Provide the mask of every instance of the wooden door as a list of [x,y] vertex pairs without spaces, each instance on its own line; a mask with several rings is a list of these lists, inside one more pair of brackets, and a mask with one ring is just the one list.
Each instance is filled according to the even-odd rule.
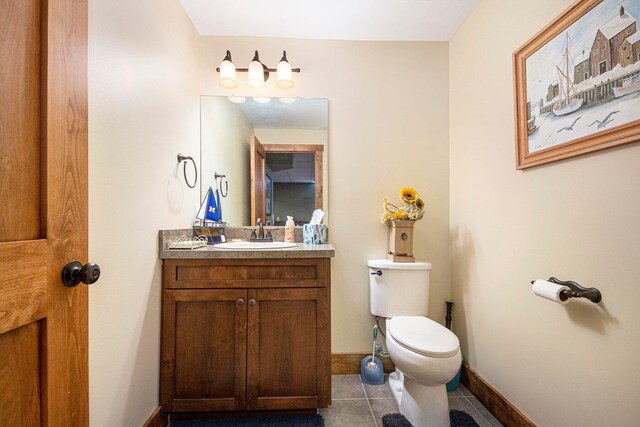
[[247,356],[247,410],[276,410],[326,407],[330,402],[331,396],[330,357],[330,337],[328,293],[326,288],[299,288],[295,289],[249,289]]
[[197,290],[163,291],[161,401],[164,412],[189,412],[231,410],[244,410],[246,394],[246,357],[247,291],[243,289],[237,290]]
[[251,225],[255,225],[259,217],[264,225],[266,222],[266,192],[265,188],[266,172],[266,153],[264,148],[253,132],[250,137],[250,151],[251,205]]
[[87,289],[84,285],[67,289],[61,282],[61,270],[68,261],[75,259],[86,262],[87,252],[87,0],[0,0],[0,97],[2,104],[0,111],[0,426],[88,426]]

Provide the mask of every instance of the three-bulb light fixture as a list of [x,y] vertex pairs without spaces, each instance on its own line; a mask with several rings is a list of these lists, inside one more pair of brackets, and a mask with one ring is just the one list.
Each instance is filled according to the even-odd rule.
[[[269,68],[260,61],[258,52],[256,49],[254,57],[250,63],[248,68],[236,68],[232,61],[230,51],[226,50],[226,55],[219,67],[215,70],[219,72],[219,85],[225,88],[232,89],[238,87],[236,72],[244,72],[248,73],[248,77],[247,82],[250,87],[257,88],[263,88],[272,71],[277,73],[276,87],[283,89],[290,89],[294,87],[294,83],[292,73],[299,73],[301,68],[292,68],[286,57],[286,51],[283,51],[283,55],[276,69]],[[242,96],[232,96],[227,97],[230,101],[238,103],[244,102],[246,98]],[[282,103],[294,103],[298,98],[292,97],[278,98]],[[270,102],[271,98],[265,97],[253,97],[254,101],[262,103]]]

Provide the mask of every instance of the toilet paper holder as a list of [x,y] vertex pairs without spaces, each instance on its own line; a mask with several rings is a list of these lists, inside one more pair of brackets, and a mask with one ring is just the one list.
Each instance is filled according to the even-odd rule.
[[[548,281],[562,286],[566,286],[570,288],[569,290],[561,290],[559,297],[561,301],[565,301],[571,298],[585,298],[595,303],[599,303],[602,299],[602,293],[595,287],[588,288],[584,287],[573,281],[563,281],[551,276]],[[532,285],[536,281],[531,281]]]

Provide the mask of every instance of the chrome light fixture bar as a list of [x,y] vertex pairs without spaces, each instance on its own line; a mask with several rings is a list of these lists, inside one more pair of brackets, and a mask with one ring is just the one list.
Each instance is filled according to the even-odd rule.
[[230,51],[226,50],[226,55],[221,64],[216,70],[219,74],[219,85],[226,88],[235,88],[238,86],[236,76],[236,72],[244,72],[248,73],[248,85],[252,87],[259,88],[264,87],[266,81],[272,72],[277,73],[276,87],[283,89],[289,89],[294,87],[294,83],[292,73],[300,73],[300,68],[292,68],[287,59],[286,55],[286,51],[283,51],[283,56],[275,69],[268,67],[260,61],[257,49],[253,58],[248,68],[236,68],[232,61]]

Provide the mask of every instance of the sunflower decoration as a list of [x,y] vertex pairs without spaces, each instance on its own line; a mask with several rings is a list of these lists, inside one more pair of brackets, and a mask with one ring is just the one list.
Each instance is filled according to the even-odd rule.
[[407,203],[411,203],[416,201],[419,196],[417,192],[414,188],[408,187],[401,189],[400,195],[403,201]]
[[383,200],[383,206],[384,212],[381,219],[381,223],[388,221],[410,220],[415,221],[422,219],[424,215],[425,204],[415,189],[407,186],[400,191],[400,197],[402,204],[398,206],[390,202],[386,196]]

